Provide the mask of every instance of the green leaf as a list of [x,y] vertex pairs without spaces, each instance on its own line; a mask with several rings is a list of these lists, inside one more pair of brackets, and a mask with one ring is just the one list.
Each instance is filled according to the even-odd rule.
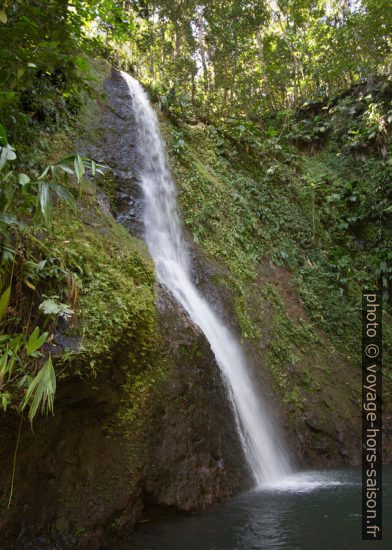
[[8,371],[8,379],[10,379],[12,374],[13,368],[17,358],[17,353],[19,349],[20,345],[19,345],[11,351],[13,352],[12,355],[10,362],[9,360]]
[[8,142],[8,140],[5,128],[1,123],[0,125],[0,144],[1,146],[5,146]]
[[1,10],[0,13],[0,22],[4,24],[6,24],[8,19],[7,16],[7,15],[4,10]]
[[7,102],[11,102],[16,96],[16,93],[12,91],[0,91],[0,106],[2,102],[4,106]]
[[39,261],[36,267],[37,271],[39,271],[43,269],[47,263],[48,260],[46,259]]
[[39,198],[41,209],[41,211],[47,226],[50,227],[51,223],[51,208],[49,192],[49,185],[44,182],[39,182]]
[[76,155],[69,155],[67,156],[62,158],[57,164],[63,164],[68,162],[73,161],[76,159]]
[[18,182],[22,187],[30,182],[30,177],[23,173],[19,173],[18,176]]
[[48,359],[30,383],[21,407],[23,411],[29,403],[29,412],[28,416],[31,423],[38,412],[39,407],[41,407],[41,412],[53,412],[54,397],[56,389],[56,376],[50,354]]
[[17,70],[17,79],[21,78],[24,74],[26,69],[24,68],[26,67],[19,67]]
[[7,161],[12,161],[16,159],[16,155],[14,151],[13,147],[8,144],[6,144],[0,148],[0,170],[2,169]]
[[47,174],[51,167],[51,165],[47,165],[42,173],[38,178],[38,180],[42,180]]
[[1,405],[3,409],[4,412],[6,412],[7,408],[11,401],[11,397],[9,393],[7,392],[0,394],[1,400]]
[[72,169],[68,166],[64,164],[59,163],[54,166],[58,167],[65,172],[71,174],[71,175],[75,175],[75,173],[73,169]]
[[8,307],[11,293],[11,286],[9,286],[3,293],[0,298],[0,320],[2,319],[5,314]]
[[8,369],[8,354],[5,352],[0,358],[0,382],[1,384],[3,380]]
[[0,151],[0,171],[1,171],[5,164],[7,160],[7,151],[6,147],[2,147]]
[[77,178],[79,182],[82,178],[85,172],[85,168],[81,157],[79,156],[81,155],[76,155],[75,158],[74,163],[75,173],[77,177]]
[[39,309],[46,315],[58,315],[62,317],[71,317],[74,312],[67,304],[60,303],[56,302],[53,298],[48,298],[39,305]]
[[86,59],[80,56],[76,56],[78,57],[75,57],[75,62],[77,66],[83,73],[87,73],[91,70],[91,66],[87,61]]
[[43,345],[47,338],[48,334],[48,332],[44,332],[43,334],[39,335],[39,327],[36,327],[31,334],[28,341],[26,345],[27,353],[29,355],[30,355],[36,351]]
[[13,216],[8,214],[0,214],[0,223],[4,223],[6,225],[15,226],[23,230],[27,229],[28,226],[25,223],[18,220]]
[[76,203],[74,198],[68,190],[64,187],[60,185],[56,184],[50,184],[50,186],[56,193],[61,200],[62,200],[72,208],[75,210],[76,208]]

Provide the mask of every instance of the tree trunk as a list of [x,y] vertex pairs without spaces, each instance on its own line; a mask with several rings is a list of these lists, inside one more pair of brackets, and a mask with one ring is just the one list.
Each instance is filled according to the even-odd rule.
[[264,52],[263,41],[260,30],[259,28],[256,33],[256,39],[258,50],[258,55],[261,71],[264,84],[265,94],[269,97],[270,93],[268,77],[266,69],[266,66],[264,56]]
[[165,48],[165,32],[164,23],[162,21],[161,31],[161,35],[162,47],[161,58],[162,64],[164,67],[165,63],[165,59],[166,55]]
[[203,70],[205,89],[206,93],[208,93],[210,88],[208,69],[206,59],[205,47],[204,38],[204,25],[203,18],[201,10],[198,10],[197,18],[198,34],[198,39],[199,45],[202,64]]
[[175,30],[175,58],[178,60],[180,58],[181,52],[180,31],[179,33],[179,27],[176,27]]

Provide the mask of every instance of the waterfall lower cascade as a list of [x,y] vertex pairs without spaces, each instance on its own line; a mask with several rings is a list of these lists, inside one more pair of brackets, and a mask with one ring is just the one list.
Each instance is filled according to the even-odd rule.
[[145,92],[137,80],[125,73],[122,73],[131,95],[137,135],[136,146],[137,160],[137,174],[144,196],[144,221],[146,242],[155,263],[158,278],[185,310],[194,323],[198,325],[208,340],[222,374],[235,414],[237,427],[245,454],[255,481],[256,485],[278,480],[287,475],[291,471],[287,455],[273,427],[272,423],[252,382],[244,355],[234,336],[213,311],[204,297],[201,296],[191,279],[186,245],[183,238],[176,202],[176,190],[168,166],[164,143],[160,134],[158,120]]

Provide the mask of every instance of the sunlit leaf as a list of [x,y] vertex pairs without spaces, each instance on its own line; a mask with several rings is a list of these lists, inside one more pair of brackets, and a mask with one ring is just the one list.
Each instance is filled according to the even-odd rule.
[[5,128],[4,127],[1,123],[0,126],[0,144],[1,146],[5,146],[8,142],[8,140]]
[[50,354],[48,359],[30,383],[21,407],[23,411],[29,404],[29,412],[28,416],[31,423],[39,410],[41,406],[41,412],[44,413],[53,412],[54,397],[56,389],[56,375],[53,366]]
[[40,204],[41,212],[44,218],[46,225],[49,227],[51,223],[51,208],[49,192],[49,185],[44,182],[39,182],[39,200]]
[[5,392],[0,394],[1,404],[2,407],[4,412],[6,412],[7,408],[11,402],[11,395],[7,392]]
[[19,173],[18,176],[18,182],[22,187],[30,182],[30,177],[23,173]]
[[8,307],[11,293],[11,286],[8,286],[8,287],[2,294],[0,298],[0,320],[3,318],[5,314]]
[[36,290],[36,287],[27,279],[25,279],[23,280],[26,285],[29,288],[33,290]]
[[47,338],[49,332],[45,332],[40,335],[39,327],[35,327],[28,340],[26,346],[27,354],[30,355],[39,349],[43,345]]
[[46,315],[54,315],[67,318],[72,316],[74,312],[67,304],[56,302],[54,298],[49,298],[40,303],[39,309]]

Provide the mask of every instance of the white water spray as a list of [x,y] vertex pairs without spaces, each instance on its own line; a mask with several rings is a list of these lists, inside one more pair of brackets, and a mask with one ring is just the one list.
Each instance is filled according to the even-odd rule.
[[237,427],[246,457],[257,485],[279,479],[291,472],[287,456],[281,444],[251,379],[246,362],[241,349],[234,336],[217,316],[192,282],[189,272],[189,262],[185,243],[182,234],[176,203],[176,191],[166,159],[165,147],[161,137],[157,118],[141,85],[133,78],[126,73],[122,73],[131,94],[137,134],[136,144],[138,161],[137,173],[144,195],[144,219],[146,243],[155,262],[157,275],[160,281],[183,307],[191,318],[201,329],[209,342],[223,376],[235,414]]

